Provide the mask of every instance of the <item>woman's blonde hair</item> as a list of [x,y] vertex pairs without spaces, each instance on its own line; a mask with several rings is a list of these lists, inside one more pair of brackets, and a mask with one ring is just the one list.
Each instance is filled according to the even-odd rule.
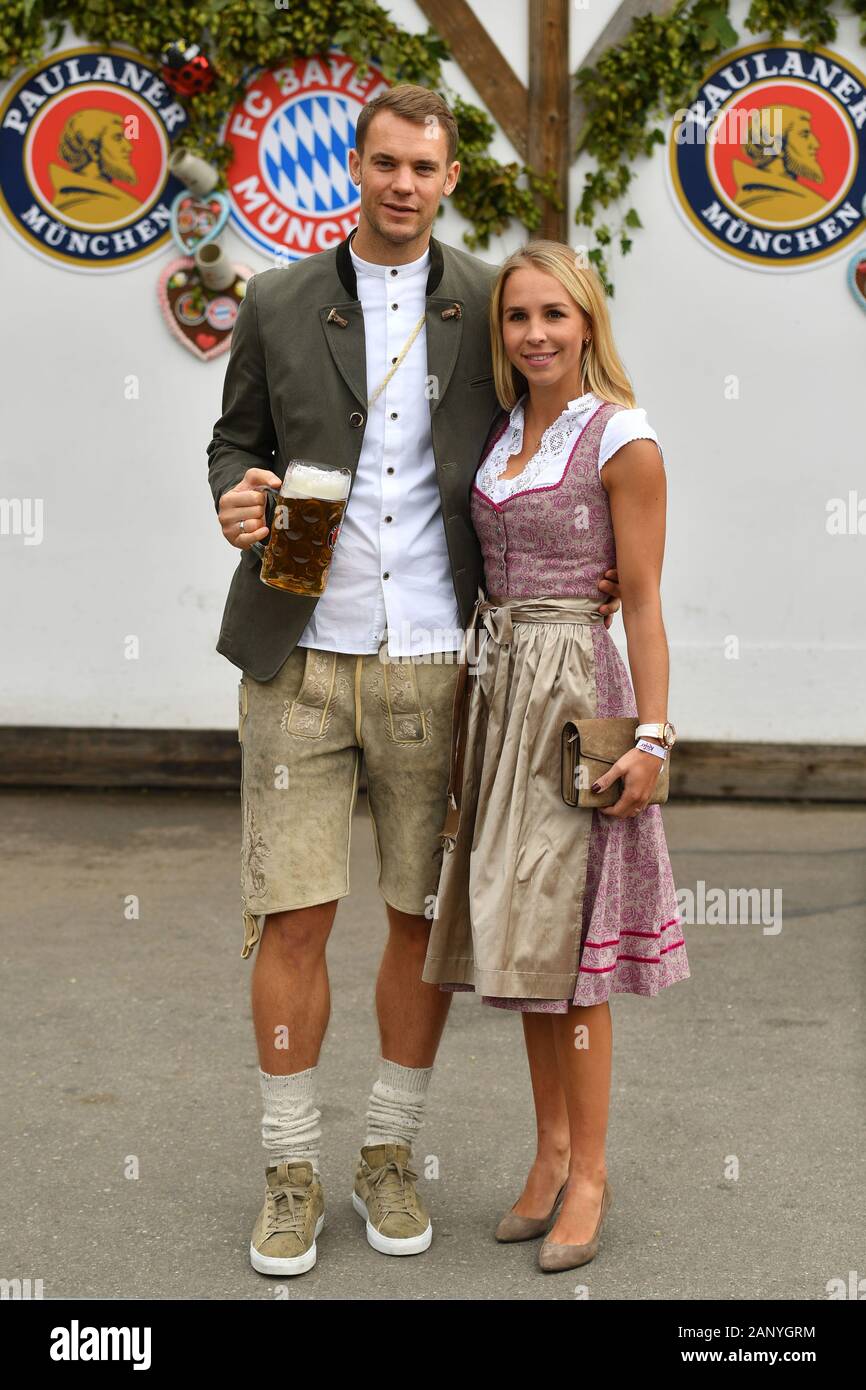
[[615,347],[605,293],[600,279],[594,269],[582,263],[578,252],[565,244],[539,239],[528,243],[505,259],[499,271],[490,300],[490,333],[495,391],[502,407],[510,411],[520,396],[528,390],[528,381],[506,356],[502,331],[504,289],[510,275],[517,269],[533,267],[556,278],[569,296],[589,319],[591,342],[582,351],[581,395],[591,391],[603,400],[634,408],[635,400],[631,384]]

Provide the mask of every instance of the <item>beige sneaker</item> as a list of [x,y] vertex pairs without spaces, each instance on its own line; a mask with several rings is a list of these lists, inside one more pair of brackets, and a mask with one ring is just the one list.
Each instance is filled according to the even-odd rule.
[[324,1196],[322,1186],[309,1161],[280,1162],[267,1169],[265,1202],[254,1227],[250,1247],[250,1258],[253,1268],[264,1275],[290,1276],[303,1273],[315,1266],[317,1255],[316,1240],[324,1224]]
[[366,1233],[369,1244],[378,1252],[399,1256],[421,1253],[430,1246],[432,1239],[432,1224],[415,1188],[417,1174],[408,1166],[411,1155],[410,1147],[402,1144],[389,1143],[362,1147],[353,1190],[353,1207],[366,1220]]

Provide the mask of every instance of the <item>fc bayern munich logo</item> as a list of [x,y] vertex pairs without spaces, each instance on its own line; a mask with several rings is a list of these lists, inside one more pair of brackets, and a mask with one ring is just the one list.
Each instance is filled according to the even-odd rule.
[[848,251],[853,240],[863,233],[866,190],[866,76],[837,54],[821,48],[809,52],[801,43],[790,42],[773,46],[753,45],[728,54],[707,74],[692,106],[675,115],[670,141],[669,172],[673,197],[692,230],[717,253],[759,270],[788,271],[809,268]]
[[230,220],[240,234],[260,252],[289,260],[301,259],[338,244],[358,223],[360,192],[349,176],[348,154],[355,144],[356,121],[363,105],[390,86],[378,68],[370,64],[361,78],[356,63],[336,49],[326,54],[296,61],[291,65],[257,71],[227,118],[222,137],[233,147],[234,156],[226,177],[231,210]]
[[132,50],[104,51],[95,45],[56,52],[10,87],[0,108],[0,204],[11,232],[31,250],[65,268],[86,272],[124,270],[165,249],[170,239],[170,205],[183,186],[169,174],[168,161],[173,137],[186,125],[187,115],[155,68]]

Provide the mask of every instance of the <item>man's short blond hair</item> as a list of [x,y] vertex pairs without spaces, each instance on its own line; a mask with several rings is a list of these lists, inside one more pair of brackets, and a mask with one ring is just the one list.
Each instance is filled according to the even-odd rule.
[[375,115],[384,110],[438,132],[444,129],[447,145],[446,166],[451,164],[456,157],[459,135],[457,121],[444,99],[437,93],[419,85],[404,83],[397,85],[382,93],[364,106],[358,118],[356,128],[356,149],[362,154],[369,126]]

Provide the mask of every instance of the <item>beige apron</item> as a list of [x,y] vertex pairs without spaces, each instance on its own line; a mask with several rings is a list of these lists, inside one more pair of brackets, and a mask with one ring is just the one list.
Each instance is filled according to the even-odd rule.
[[[595,716],[597,705],[592,625],[602,624],[598,599],[547,597],[498,601],[480,597],[463,639],[453,711],[451,776],[448,809],[442,833],[445,850],[423,979],[428,982],[470,984],[481,994],[510,998],[572,998],[577,984],[582,938],[583,900],[593,810],[566,806],[560,793],[560,741],[562,726],[570,718]],[[487,635],[472,674],[469,669],[479,616]]]

